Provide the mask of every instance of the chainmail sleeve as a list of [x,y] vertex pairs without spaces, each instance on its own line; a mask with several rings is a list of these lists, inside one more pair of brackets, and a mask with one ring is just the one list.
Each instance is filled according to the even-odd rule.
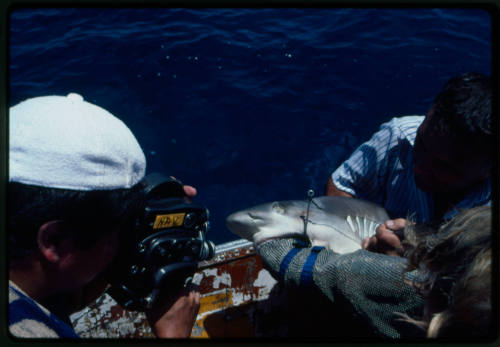
[[[399,314],[406,314],[411,317],[420,316],[422,311],[424,301],[411,286],[404,282],[402,275],[406,265],[406,259],[360,250],[346,254],[339,254],[327,249],[316,250],[315,261],[311,264],[311,255],[315,251],[309,247],[300,247],[296,239],[275,239],[264,242],[257,247],[257,251],[261,256],[265,265],[275,277],[284,282],[285,286],[296,287],[304,286],[304,271],[308,263],[312,270],[310,278],[310,284],[324,294],[334,305],[348,311],[355,321],[372,332],[375,336],[394,338],[423,336],[422,331],[407,322],[402,322]],[[405,279],[413,280],[415,273],[405,273]]]

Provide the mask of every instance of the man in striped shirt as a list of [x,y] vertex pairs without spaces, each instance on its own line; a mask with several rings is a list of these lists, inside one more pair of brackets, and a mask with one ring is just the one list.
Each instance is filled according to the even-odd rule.
[[326,186],[326,195],[335,195],[360,198],[378,203],[384,206],[393,220],[388,221],[377,229],[377,234],[363,242],[364,248],[389,254],[403,254],[400,239],[394,231],[402,230],[408,217],[417,223],[438,223],[450,219],[458,213],[460,209],[491,204],[491,174],[493,150],[493,142],[491,130],[491,101],[492,95],[490,78],[478,73],[468,73],[450,79],[435,99],[433,105],[426,116],[410,116],[395,118],[381,126],[380,130],[368,141],[359,146],[351,156],[330,177]]

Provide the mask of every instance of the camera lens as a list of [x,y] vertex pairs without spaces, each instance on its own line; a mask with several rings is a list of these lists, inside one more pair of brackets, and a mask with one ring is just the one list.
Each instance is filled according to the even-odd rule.
[[197,217],[195,213],[189,213],[185,216],[184,221],[184,227],[188,228],[192,228],[194,225],[196,221]]

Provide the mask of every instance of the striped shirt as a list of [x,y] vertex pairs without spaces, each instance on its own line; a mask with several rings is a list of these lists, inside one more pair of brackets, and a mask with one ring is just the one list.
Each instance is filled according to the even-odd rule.
[[72,327],[65,323],[45,308],[32,299],[11,281],[9,281],[9,330],[12,335],[19,338],[78,338]]
[[[381,125],[380,130],[373,135],[371,139],[358,147],[347,161],[331,174],[333,182],[339,189],[359,198],[374,202],[384,206],[391,218],[407,218],[411,215],[413,220],[419,223],[434,221],[434,203],[432,194],[420,190],[415,183],[413,167],[413,147],[418,127],[424,120],[425,116],[407,116],[394,119]],[[448,220],[459,213],[460,209],[491,204],[491,179],[488,179],[453,208],[445,214],[443,220]]]

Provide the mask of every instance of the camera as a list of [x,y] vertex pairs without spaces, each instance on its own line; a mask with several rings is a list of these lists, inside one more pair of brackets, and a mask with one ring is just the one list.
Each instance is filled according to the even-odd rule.
[[214,243],[206,239],[209,226],[209,210],[201,205],[186,202],[182,184],[178,181],[158,173],[148,175],[142,180],[145,196],[144,206],[136,219],[135,230],[127,242],[128,247],[122,247],[122,252],[117,258],[117,264],[112,266],[110,284],[107,293],[125,309],[137,311],[144,311],[151,308],[159,296],[161,291],[164,295],[181,289],[190,282],[191,278],[196,271],[199,261],[211,259],[214,255],[215,249]]

